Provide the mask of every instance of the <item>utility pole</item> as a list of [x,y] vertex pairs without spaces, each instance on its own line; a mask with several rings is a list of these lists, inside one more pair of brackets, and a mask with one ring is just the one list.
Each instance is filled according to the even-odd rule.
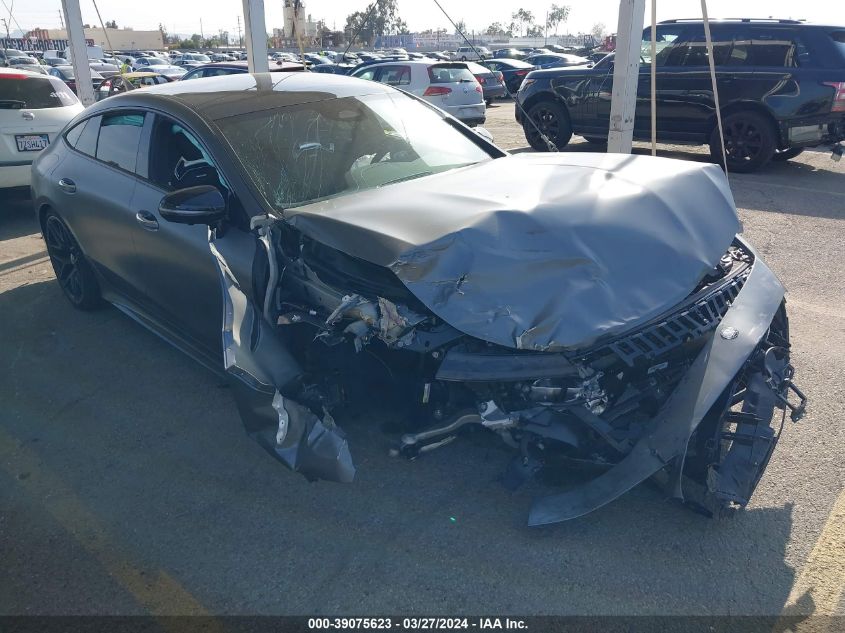
[[202,47],[203,44],[205,39],[204,36],[202,21],[201,17],[200,20],[200,26],[201,38],[201,42],[200,46]]
[[238,15],[237,18],[238,41],[238,44],[239,48],[243,48],[243,42],[241,34],[241,26],[240,15]]
[[59,14],[60,22],[62,30],[65,30],[65,26],[64,21],[63,14],[61,10],[58,11]]
[[10,34],[9,25],[8,21],[4,18],[1,19],[2,20],[6,33],[6,39],[4,42],[4,48],[3,46],[4,54],[4,65],[8,65],[8,56],[6,43],[10,38]]
[[610,127],[608,137],[608,152],[630,154],[632,149],[632,140],[639,78],[640,52],[644,22],[645,0],[620,0],[617,43],[615,57],[610,114]]

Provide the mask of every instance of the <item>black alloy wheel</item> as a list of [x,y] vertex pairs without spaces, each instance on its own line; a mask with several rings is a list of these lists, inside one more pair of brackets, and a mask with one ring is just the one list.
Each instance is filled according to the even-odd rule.
[[[761,114],[753,111],[742,111],[727,115],[723,120],[723,132],[728,171],[744,173],[756,171],[769,162],[775,154],[776,146],[775,132],[770,121]],[[722,149],[718,137],[718,129],[714,129],[710,142],[711,155],[717,163],[722,163]]]
[[62,219],[51,211],[44,220],[44,237],[53,269],[62,291],[74,307],[84,310],[93,310],[101,305],[100,290],[90,265],[82,253],[77,242]]
[[523,126],[526,139],[535,151],[551,151],[540,132],[544,135],[559,149],[563,148],[569,141],[572,135],[572,129],[568,114],[561,105],[553,101],[546,100],[536,104],[530,110],[528,114],[530,120],[526,120]]

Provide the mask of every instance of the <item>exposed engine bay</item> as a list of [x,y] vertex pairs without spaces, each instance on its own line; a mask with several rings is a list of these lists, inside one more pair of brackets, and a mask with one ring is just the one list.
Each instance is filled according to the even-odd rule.
[[[295,436],[295,449],[275,451],[290,467],[310,477],[349,481],[354,477],[351,455],[330,411],[372,398],[372,386],[382,381],[406,405],[399,414],[407,431],[400,437],[394,453],[411,459],[452,442],[465,425],[478,425],[497,435],[516,452],[507,479],[517,486],[549,464],[577,463],[611,469],[633,450],[691,366],[748,279],[755,257],[737,239],[684,302],[633,332],[566,353],[516,350],[463,334],[429,311],[390,271],[325,246],[280,223],[266,223],[261,238],[267,249],[268,285],[262,317],[272,323],[303,370],[294,394],[275,393],[273,405],[280,417],[274,440],[282,448]],[[788,327],[782,305],[763,342],[721,396],[690,440],[683,472],[688,502],[711,514],[747,504],[779,435],[769,424],[776,407],[785,409],[792,370],[788,363]],[[322,467],[309,473],[308,466],[322,450]],[[750,451],[754,460],[741,460],[742,453]],[[796,420],[804,404],[792,408]]]

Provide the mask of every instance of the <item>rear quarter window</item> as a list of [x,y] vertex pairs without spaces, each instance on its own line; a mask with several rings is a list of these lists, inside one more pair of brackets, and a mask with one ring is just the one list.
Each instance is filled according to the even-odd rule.
[[838,51],[839,55],[838,60],[841,66],[845,66],[845,30],[837,31],[830,34],[831,39]]
[[80,152],[92,157],[96,156],[96,151],[97,141],[101,117],[97,116],[86,120],[78,124],[69,130],[65,136],[66,141],[75,149]]
[[13,74],[7,75],[0,75],[0,109],[17,109],[21,108],[34,109],[43,109],[67,106],[78,103],[77,98],[69,88],[59,79],[47,76],[29,76]]
[[96,150],[96,158],[101,161],[131,172],[135,172],[137,152],[144,122],[144,114],[123,114],[103,115]]

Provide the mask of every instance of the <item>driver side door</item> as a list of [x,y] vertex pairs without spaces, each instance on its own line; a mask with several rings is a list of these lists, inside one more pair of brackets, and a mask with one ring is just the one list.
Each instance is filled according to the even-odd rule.
[[153,316],[158,323],[185,343],[220,359],[222,302],[219,270],[209,248],[207,225],[177,224],[164,220],[159,213],[159,204],[166,193],[198,185],[212,185],[220,189],[226,199],[233,197],[210,155],[195,135],[186,126],[172,118],[157,114],[148,116],[148,124],[139,155],[139,178],[131,201],[130,210],[135,220],[134,238],[137,259],[136,272],[140,276]]

